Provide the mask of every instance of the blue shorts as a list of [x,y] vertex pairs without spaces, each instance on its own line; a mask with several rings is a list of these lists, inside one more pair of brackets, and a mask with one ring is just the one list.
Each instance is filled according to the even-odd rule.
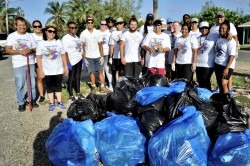
[[104,67],[104,64],[100,65],[100,63],[99,62],[101,57],[97,58],[86,58],[89,64],[88,67],[88,73],[99,71],[103,71]]

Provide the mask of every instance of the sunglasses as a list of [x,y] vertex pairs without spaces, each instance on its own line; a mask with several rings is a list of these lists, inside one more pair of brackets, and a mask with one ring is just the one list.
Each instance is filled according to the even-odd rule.
[[195,24],[199,22],[194,21],[191,23]]
[[223,18],[223,16],[218,16],[215,18]]
[[160,24],[154,24],[154,26],[163,26]]
[[52,33],[56,34],[56,31],[51,30],[47,30],[48,33]]
[[87,22],[87,24],[93,24],[93,22]]
[[40,26],[33,26],[33,28],[42,28],[41,24]]
[[210,29],[207,27],[202,27],[199,29]]
[[114,22],[110,20],[109,22],[108,20],[108,23],[112,23]]
[[124,23],[123,22],[118,22],[115,24],[119,25]]
[[68,27],[73,30],[73,29],[77,29],[77,27]]
[[103,25],[108,25],[106,24],[100,24]]

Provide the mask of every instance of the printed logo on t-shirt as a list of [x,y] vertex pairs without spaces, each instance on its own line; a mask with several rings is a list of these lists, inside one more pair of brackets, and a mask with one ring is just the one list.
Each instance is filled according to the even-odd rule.
[[102,44],[108,44],[107,35],[103,35],[102,40]]
[[81,41],[75,41],[76,46],[75,47],[78,52],[81,52],[82,48],[82,44]]
[[15,46],[15,50],[22,50],[26,48],[28,48],[27,42],[29,41],[25,39],[18,39],[17,41],[17,45]]
[[216,43],[215,49],[215,53],[217,57],[219,57],[224,54],[223,53],[222,47],[224,43],[223,41],[220,41]]
[[155,38],[151,39],[153,40],[151,46],[151,47],[157,49],[155,50],[160,50],[158,49],[163,48],[163,43],[162,45],[163,39]]
[[208,43],[205,41],[206,42],[201,43],[203,42],[199,42],[199,49],[202,53],[206,51],[209,47]]
[[182,56],[183,55],[186,53],[187,49],[187,44],[186,43],[188,42],[183,42],[185,43],[178,43],[178,50]]
[[55,49],[57,48],[54,48],[46,47],[46,49],[44,53],[42,54],[45,55],[48,59],[53,60],[57,59],[58,55],[59,57],[59,52]]

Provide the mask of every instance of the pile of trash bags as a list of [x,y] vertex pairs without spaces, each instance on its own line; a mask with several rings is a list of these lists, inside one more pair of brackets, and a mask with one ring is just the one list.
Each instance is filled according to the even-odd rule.
[[169,83],[162,75],[149,73],[138,79],[127,77],[114,88],[115,91],[103,96],[101,95],[90,94],[84,99],[79,99],[71,104],[67,112],[68,119],[66,119],[54,129],[52,133],[46,142],[46,146],[50,161],[55,165],[98,165],[98,162],[102,162],[104,166],[137,165],[224,165],[233,165],[239,161],[244,165],[250,165],[250,132],[247,128],[248,116],[243,107],[237,104],[234,98],[227,94],[214,94],[208,90],[203,88],[199,88],[196,83],[190,83],[183,79],[175,80]]

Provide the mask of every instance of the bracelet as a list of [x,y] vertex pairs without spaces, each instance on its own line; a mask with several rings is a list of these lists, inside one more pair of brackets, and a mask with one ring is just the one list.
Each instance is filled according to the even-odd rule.
[[67,68],[69,67],[65,67],[63,68]]

